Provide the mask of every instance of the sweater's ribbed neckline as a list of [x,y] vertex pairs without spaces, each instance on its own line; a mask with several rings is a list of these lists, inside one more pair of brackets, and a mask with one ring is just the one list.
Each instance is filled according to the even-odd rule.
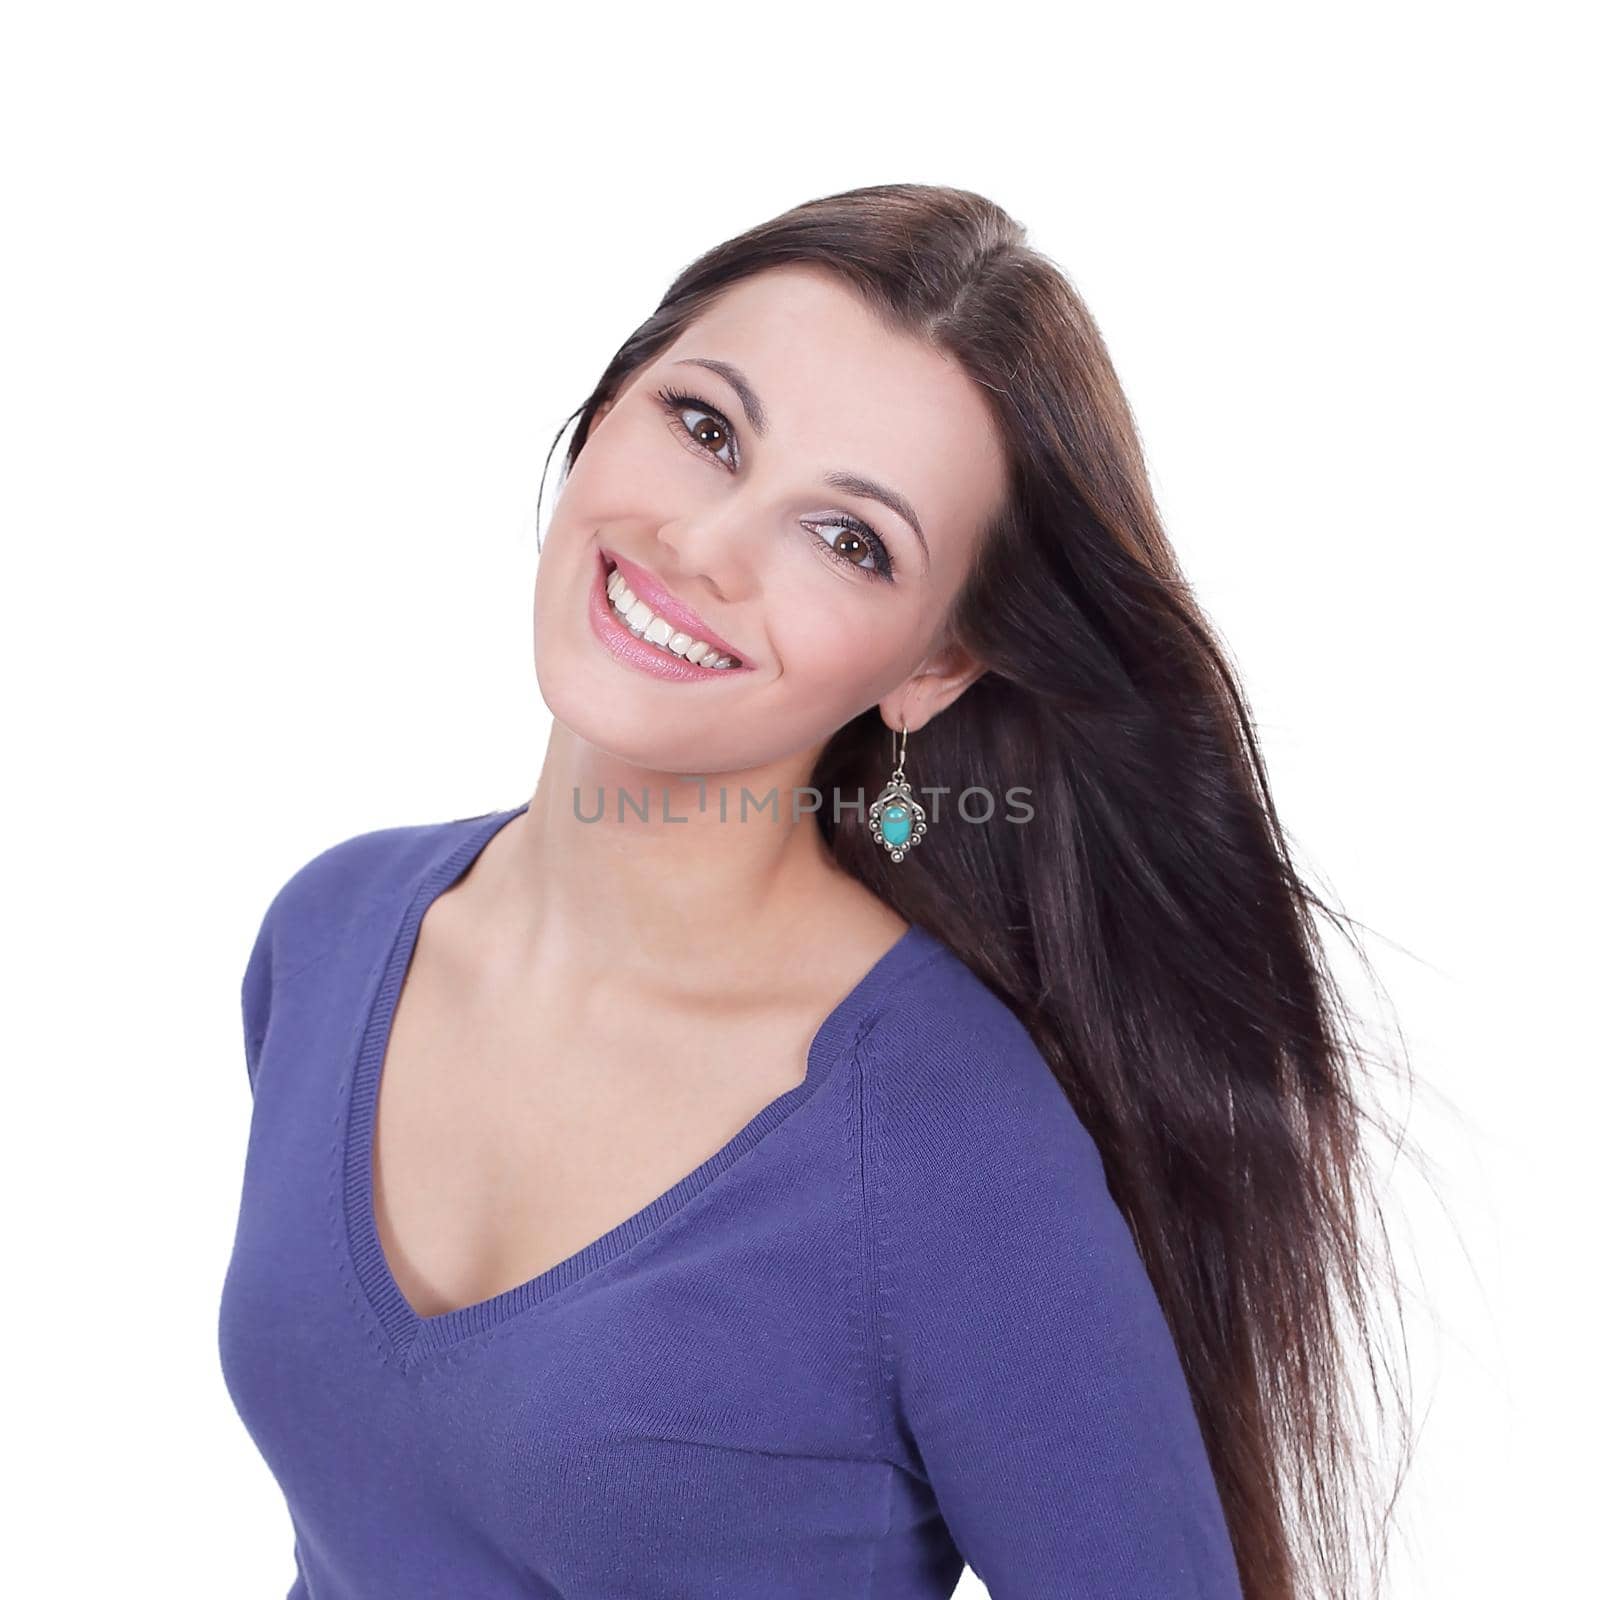
[[366,1298],[401,1364],[405,1366],[529,1311],[595,1271],[655,1230],[814,1094],[878,1002],[936,941],[915,923],[884,953],[823,1021],[809,1046],[805,1079],[764,1107],[716,1152],[649,1204],[586,1246],[527,1281],[478,1302],[425,1318],[416,1313],[396,1283],[380,1243],[375,1217],[372,1151],[380,1079],[398,1000],[427,908],[465,873],[498,830],[527,809],[527,803],[450,826],[443,851],[425,868],[411,893],[401,897],[403,908],[366,1019],[345,1110],[343,1175],[346,1230],[355,1271]]

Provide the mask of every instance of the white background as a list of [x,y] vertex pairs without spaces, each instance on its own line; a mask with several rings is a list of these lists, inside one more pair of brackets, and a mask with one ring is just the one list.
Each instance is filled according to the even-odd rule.
[[1375,6],[612,8],[55,4],[13,5],[0,26],[0,489],[7,717],[6,1188],[13,1591],[281,1597],[292,1575],[288,1518],[224,1391],[214,1337],[250,1109],[236,1006],[245,953],[270,893],[312,853],[354,832],[519,804],[532,789],[548,726],[531,668],[536,486],[555,430],[682,265],[709,245],[800,200],[864,183],[911,179],[976,188],[1006,206],[1074,280],[1100,324],[1138,416],[1171,537],[1252,695],[1280,808],[1306,868],[1362,923],[1421,1082],[1408,1127],[1436,1172],[1396,1178],[1397,1243],[1410,1284],[1420,1450],[1400,1503],[1394,1596],[1562,1595],[1588,1583],[1594,1435],[1588,1162],[1593,1130],[1591,692],[1596,264],[1582,234],[1593,208],[1578,105],[1594,80],[1573,7]]

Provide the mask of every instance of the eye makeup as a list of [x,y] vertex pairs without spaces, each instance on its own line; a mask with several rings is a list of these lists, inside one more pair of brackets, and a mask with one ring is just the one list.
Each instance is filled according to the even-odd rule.
[[[668,386],[657,391],[659,401],[667,414],[669,423],[689,445],[728,470],[738,470],[737,432],[723,413],[699,396]],[[865,522],[849,513],[838,513],[826,519],[802,519],[802,525],[814,533],[825,553],[842,566],[876,581],[893,582],[894,563],[882,538]],[[872,560],[871,567],[852,559],[818,530],[826,528],[836,529],[864,545]],[[696,427],[683,421],[685,411],[696,412],[713,423],[722,433],[725,445],[713,449],[697,436]],[[723,459],[721,448],[729,448],[735,457],[731,462]]]

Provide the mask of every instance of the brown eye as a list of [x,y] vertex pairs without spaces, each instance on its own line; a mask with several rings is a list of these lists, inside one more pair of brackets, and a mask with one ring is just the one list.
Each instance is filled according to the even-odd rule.
[[889,581],[892,571],[892,562],[881,540],[870,529],[852,517],[840,520],[818,521],[803,518],[801,523],[819,536],[822,548],[829,558],[880,580]]
[[672,426],[691,446],[731,469],[739,464],[733,452],[732,431],[722,416],[699,398],[671,389],[663,389],[657,393]]

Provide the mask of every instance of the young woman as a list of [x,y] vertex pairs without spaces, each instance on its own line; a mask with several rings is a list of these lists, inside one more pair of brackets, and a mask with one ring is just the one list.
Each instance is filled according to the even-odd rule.
[[1359,1225],[1368,1125],[1311,915],[1321,904],[1291,867],[1240,691],[1162,535],[1130,414],[1094,324],[1069,284],[998,207],[966,191],[892,184],[807,203],[703,255],[613,358],[581,410],[536,578],[535,670],[554,725],[535,793],[514,808],[347,838],[302,867],[272,900],[245,970],[242,1001],[254,1117],[219,1334],[227,1384],[291,1511],[298,1597],[512,1596],[911,1600],[949,1595],[967,1563],[998,1597],[1267,1597],[1340,1592],[1364,1524],[1342,1318],[1371,1343],[1372,1257]]

